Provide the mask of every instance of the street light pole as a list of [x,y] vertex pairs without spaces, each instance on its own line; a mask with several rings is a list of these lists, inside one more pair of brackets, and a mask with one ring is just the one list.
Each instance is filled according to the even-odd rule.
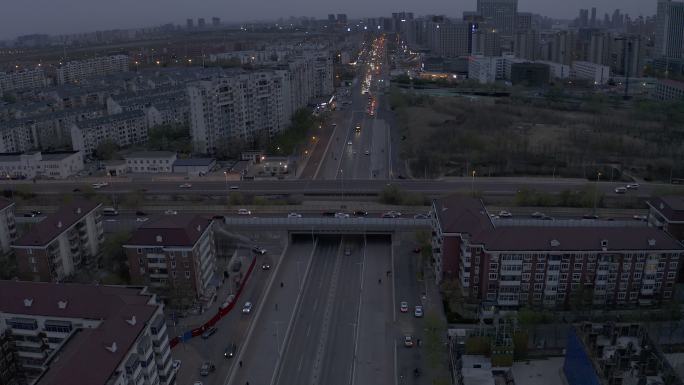
[[596,181],[595,186],[594,202],[594,206],[593,215],[596,215],[597,207],[597,202],[598,188],[598,184],[600,180],[601,172],[598,172]]
[[471,193],[471,194],[473,197],[475,196],[474,191],[474,184],[475,180],[476,172],[474,169],[472,172]]

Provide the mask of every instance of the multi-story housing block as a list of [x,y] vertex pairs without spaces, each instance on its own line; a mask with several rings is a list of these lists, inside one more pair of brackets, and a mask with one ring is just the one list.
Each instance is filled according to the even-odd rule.
[[15,218],[15,203],[4,198],[0,198],[0,251],[4,254],[10,252],[12,243],[16,238],[17,234]]
[[16,256],[20,276],[29,280],[59,282],[72,275],[79,266],[98,254],[104,241],[102,218],[100,211],[101,204],[87,201],[77,201],[63,206],[57,211],[36,224],[12,245]]
[[58,84],[74,83],[78,83],[90,77],[101,76],[119,72],[127,72],[129,69],[129,57],[126,55],[114,55],[97,57],[89,59],[66,62],[56,70],[57,80]]
[[16,90],[33,89],[45,88],[47,85],[47,80],[42,68],[37,68],[35,69],[26,69],[18,71],[6,73],[4,72],[0,72],[0,96],[7,92]]
[[432,210],[433,228],[433,248],[436,279],[455,279],[461,287],[464,297],[473,302],[492,303],[504,308],[515,308],[526,305],[552,307],[568,306],[580,297],[596,306],[623,306],[650,305],[672,300],[674,288],[684,253],[683,245],[663,231],[633,222],[569,221],[508,220],[492,219],[481,201],[471,198],[454,196],[434,201]]
[[134,173],[169,173],[173,172],[173,165],[177,158],[177,154],[175,152],[165,151],[141,151],[131,153],[125,156],[127,172]]
[[64,179],[74,175],[83,170],[84,166],[83,155],[78,151],[66,151],[62,152],[47,152],[43,153],[39,152],[0,154],[0,177],[31,179],[38,177],[42,177],[54,179]]
[[216,251],[213,232],[213,222],[198,216],[190,215],[170,215],[155,220],[137,229],[123,247],[128,258],[131,278],[134,282],[147,285],[157,289],[167,289],[171,292],[181,293],[194,298],[199,298],[210,294],[213,288],[211,284],[216,268]]
[[107,142],[111,142],[121,146],[146,143],[148,139],[148,120],[146,114],[142,111],[131,111],[95,119],[81,121],[74,123],[71,127],[71,136],[72,148],[76,151],[81,151],[86,155],[90,155],[101,144]]
[[45,283],[14,281],[0,281],[0,342],[4,334],[8,349],[4,356],[11,359],[10,363],[14,371],[9,373],[3,384],[24,384],[47,385],[59,384],[80,385],[172,385],[176,383],[176,371],[173,367],[168,334],[162,304],[144,288],[132,287]]

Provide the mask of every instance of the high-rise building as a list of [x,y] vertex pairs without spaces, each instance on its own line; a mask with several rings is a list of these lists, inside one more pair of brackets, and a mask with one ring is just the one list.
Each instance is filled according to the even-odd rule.
[[99,253],[104,239],[102,216],[100,212],[101,204],[88,201],[77,201],[63,206],[57,211],[49,215],[16,241],[12,246],[15,252],[20,276],[28,280],[60,282],[74,274],[77,269]]
[[526,12],[519,12],[521,13],[517,13],[515,31],[528,31],[532,29],[532,21],[533,17],[532,13]]
[[348,15],[340,13],[342,14],[337,14],[337,23],[341,25],[346,25],[348,22],[347,16]]
[[563,64],[570,65],[576,57],[576,31],[564,30],[555,33],[552,38],[551,45],[550,59],[551,61]]
[[221,23],[221,19],[218,17],[213,17],[212,20],[212,26],[215,27],[219,27]]
[[65,63],[58,67],[56,71],[57,79],[57,84],[73,83],[77,83],[87,78],[107,75],[119,72],[127,72],[129,69],[129,57],[126,55],[100,56],[88,59],[71,61]]
[[198,18],[197,22],[198,28],[200,28],[201,29],[206,27],[205,19],[203,18]]
[[209,295],[213,288],[211,284],[216,274],[216,249],[213,233],[213,221],[194,215],[169,215],[150,221],[133,232],[130,238],[123,246],[127,258],[132,282],[145,285],[165,291],[175,292],[194,299]]
[[592,7],[591,10],[591,16],[589,26],[592,27],[596,27],[597,22],[596,17],[596,12],[597,12],[595,7]]
[[516,18],[518,6],[518,0],[477,0],[477,12],[481,14],[485,20],[490,22],[504,36],[512,36],[515,29]]
[[479,55],[487,57],[496,57],[501,55],[501,33],[496,29],[484,24],[480,24],[479,28],[472,33],[472,47],[471,51],[473,55]]
[[580,9],[579,14],[579,16],[577,22],[577,26],[581,28],[587,27],[589,23],[589,10],[587,9]]
[[539,45],[539,33],[534,30],[530,30],[526,31],[519,31],[514,35],[513,44],[514,55],[519,58],[530,60],[537,60],[540,58]]
[[0,72],[0,97],[3,93],[15,90],[34,89],[45,88],[47,85],[47,80],[42,68],[37,68],[33,69],[27,69],[11,72]]
[[468,56],[470,52],[471,39],[473,28],[472,23],[462,22],[455,22],[447,19],[442,22],[429,21],[427,26],[428,36],[427,47],[436,55],[446,57],[451,57]]
[[191,29],[194,28],[194,20],[189,18],[186,21],[186,27],[187,29]]
[[15,281],[0,281],[0,370],[1,384],[68,385],[90,385],[143,384],[172,385],[176,383],[177,368],[174,368],[162,303],[144,287],[134,287]]
[[329,23],[335,23],[336,19],[335,14],[328,14],[328,19],[327,19]]
[[655,45],[655,55],[659,58],[674,59],[678,60],[684,58],[684,2],[667,0],[658,0],[656,24]]
[[605,65],[610,65],[613,42],[613,36],[610,32],[606,32],[599,30],[591,32],[589,48],[587,56],[587,61],[598,64]]

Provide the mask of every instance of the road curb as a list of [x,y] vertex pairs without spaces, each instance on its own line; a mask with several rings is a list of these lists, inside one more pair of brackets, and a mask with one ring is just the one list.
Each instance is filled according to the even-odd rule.
[[278,358],[276,362],[275,368],[270,384],[274,384],[279,374],[280,370],[280,361],[285,349],[288,344],[294,319],[298,311],[304,292],[305,283],[307,282],[307,279],[316,249],[317,245],[317,240],[315,240],[313,246],[311,254],[309,258],[309,262],[302,278],[302,282],[299,289],[299,293],[287,328],[284,336],[282,345],[278,354]]
[[234,363],[242,361],[242,355],[248,345],[255,327],[258,321],[267,297],[271,290],[272,285],[280,269],[283,259],[289,248],[290,242],[288,241],[280,256],[280,260],[278,263],[264,292],[265,294],[260,302],[254,317],[248,329],[244,343],[242,344],[243,348],[239,350],[237,357],[233,362],[233,368],[231,368],[230,374],[225,382],[227,384],[233,383],[236,371],[234,369]]

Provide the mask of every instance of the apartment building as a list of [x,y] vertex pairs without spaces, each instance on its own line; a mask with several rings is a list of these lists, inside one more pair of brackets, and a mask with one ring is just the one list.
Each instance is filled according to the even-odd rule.
[[146,143],[148,139],[148,132],[147,115],[142,111],[137,110],[108,116],[100,118],[80,121],[75,123],[71,126],[71,140],[73,151],[80,151],[86,155],[91,155],[96,148],[102,143],[109,142],[113,142],[120,146],[129,146],[129,145]]
[[11,246],[16,254],[20,277],[32,281],[60,282],[71,275],[83,264],[98,254],[104,241],[102,218],[100,211],[101,204],[87,201],[77,201],[65,205],[36,224]]
[[11,251],[11,243],[15,240],[17,235],[15,219],[15,203],[4,198],[0,198],[0,252],[5,255]]
[[596,85],[605,85],[610,79],[610,67],[604,65],[583,61],[572,61],[572,70],[576,78],[588,80]]
[[477,11],[483,18],[491,23],[506,36],[511,36],[515,30],[518,5],[518,0],[477,0]]
[[472,24],[467,22],[453,22],[447,19],[440,21],[429,21],[427,24],[427,46],[434,54],[444,57],[455,57],[468,56],[470,53],[472,34]]
[[177,158],[177,154],[175,152],[165,151],[139,151],[128,154],[124,157],[126,164],[127,172],[132,173],[169,173],[173,172],[173,165]]
[[652,98],[656,100],[665,101],[671,101],[684,100],[684,82],[674,80],[666,79],[658,79],[656,83],[655,88],[652,93]]
[[63,151],[61,152],[37,152],[0,154],[0,176],[6,178],[11,178],[32,179],[38,177],[42,177],[56,179],[65,179],[78,173],[84,169],[84,162],[83,157],[80,151]]
[[78,83],[90,77],[102,76],[119,72],[127,72],[129,69],[129,57],[126,55],[114,55],[110,56],[103,56],[80,60],[66,62],[56,70],[57,84]]
[[6,92],[17,90],[34,89],[45,88],[47,85],[47,81],[43,69],[39,67],[34,69],[25,69],[13,72],[0,72],[0,95],[2,95]]
[[133,282],[148,285],[153,288],[196,298],[211,295],[213,288],[211,284],[216,270],[216,247],[215,247],[212,221],[196,215],[179,215],[164,216],[151,221],[137,229],[123,247],[129,262],[130,275]]
[[665,231],[675,238],[684,242],[684,197],[678,196],[664,196],[652,198],[646,202],[649,207],[649,214],[647,220],[649,225],[658,229]]
[[497,80],[501,80],[506,78],[506,65],[507,57],[488,57],[478,55],[468,57],[468,78],[477,81],[482,84],[493,83]]
[[553,221],[492,219],[480,200],[459,196],[452,196],[434,201],[432,209],[433,229],[433,246],[436,280],[455,279],[461,287],[464,297],[475,303],[485,302],[512,309],[525,305],[553,307],[567,306],[578,297],[587,298],[596,306],[624,306],[651,305],[671,300],[681,261],[684,256],[684,246],[663,231],[635,222],[560,220]]
[[172,385],[176,383],[176,370],[172,366],[169,339],[163,311],[163,306],[154,295],[147,292],[146,288],[18,281],[0,281],[0,342],[4,337],[5,345],[0,347],[0,369],[4,362],[11,371],[0,373],[2,384],[69,385]]

